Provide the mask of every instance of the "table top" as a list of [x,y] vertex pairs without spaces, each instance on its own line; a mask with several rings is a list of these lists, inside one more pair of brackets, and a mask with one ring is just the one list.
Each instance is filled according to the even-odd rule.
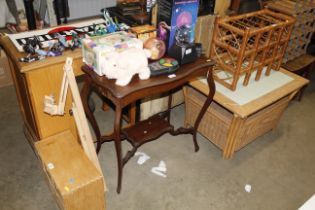
[[[223,94],[217,91],[214,96],[214,101],[216,102],[231,112],[243,118],[247,117],[252,114],[264,108],[282,98],[298,90],[309,82],[308,80],[295,74],[288,71],[282,68],[279,70],[286,75],[291,77],[293,80],[282,86],[244,105],[240,105],[236,103],[227,97]],[[190,82],[191,86],[199,90],[205,94],[208,94],[208,89],[207,85],[202,82],[198,80]]]
[[108,79],[104,76],[100,76],[95,73],[92,68],[86,65],[82,67],[82,71],[91,77],[94,84],[101,88],[106,89],[106,91],[110,92],[112,96],[119,100],[123,100],[127,103],[131,102],[144,97],[158,93],[161,93],[170,90],[186,83],[196,77],[201,76],[205,76],[209,68],[213,66],[214,62],[206,59],[207,58],[201,58],[196,61],[192,63],[181,65],[179,69],[175,73],[176,77],[170,77],[166,74],[161,75],[157,76],[152,76],[146,80],[139,80],[138,76],[134,76],[131,82],[126,86],[117,86],[115,83],[116,79]]

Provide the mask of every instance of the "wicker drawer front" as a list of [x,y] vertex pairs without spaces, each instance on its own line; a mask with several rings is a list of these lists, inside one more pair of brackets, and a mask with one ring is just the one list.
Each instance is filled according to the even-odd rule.
[[238,140],[236,143],[235,148],[236,151],[240,149],[249,143],[253,141],[258,137],[264,134],[273,129],[277,126],[279,120],[282,115],[283,112],[287,106],[290,100],[289,96],[288,96],[286,97],[285,97],[273,104],[248,117],[245,121],[244,125],[241,130],[239,135]]
[[[198,131],[212,142],[221,149],[224,149],[229,127],[232,119],[232,114],[230,113],[219,105],[213,102],[210,106],[202,119],[200,124],[198,128]],[[191,125],[193,126],[199,112],[202,106],[205,101],[205,96],[199,92],[190,87],[185,87],[186,94],[185,95],[185,105],[186,109],[185,122],[186,125]]]

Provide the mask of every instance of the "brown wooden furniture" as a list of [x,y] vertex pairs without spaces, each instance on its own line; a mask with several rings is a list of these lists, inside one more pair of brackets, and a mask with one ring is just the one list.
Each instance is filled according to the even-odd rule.
[[302,55],[306,54],[307,48],[311,40],[313,34],[315,30],[315,2],[312,0],[290,0],[292,1],[284,0],[278,0],[276,1],[271,1],[266,4],[266,7],[271,10],[285,14],[290,15],[296,18],[296,22],[294,25],[288,46],[283,60],[285,63],[298,57]]
[[[138,147],[145,143],[156,139],[162,135],[168,132],[173,135],[185,133],[189,133],[193,135],[193,140],[196,152],[199,149],[196,138],[196,132],[200,121],[206,109],[211,103],[215,90],[214,82],[212,76],[212,70],[213,62],[209,62],[204,58],[195,62],[181,66],[177,72],[175,78],[169,78],[167,74],[149,78],[148,80],[140,80],[135,76],[129,85],[122,87],[115,85],[115,80],[110,80],[105,77],[98,76],[93,70],[86,66],[82,67],[83,72],[85,72],[85,82],[81,94],[81,96],[86,114],[91,123],[96,135],[98,142],[97,150],[99,151],[102,143],[113,140],[115,141],[115,145],[118,168],[118,177],[117,192],[120,193],[122,179],[123,167],[127,162],[135,153]],[[176,130],[170,123],[170,119],[171,95],[169,101],[168,111],[164,113],[155,115],[148,119],[137,123],[121,130],[122,109],[139,99],[155,94],[172,91],[175,88],[182,86],[197,76],[207,76],[208,88],[210,90],[195,123],[193,127],[185,128],[182,127]],[[102,136],[98,125],[88,105],[88,99],[92,89],[112,101],[115,106],[114,135],[110,136]],[[122,139],[127,139],[133,147],[123,158],[122,152],[121,142]]]
[[8,37],[0,37],[0,44],[6,52],[9,62],[12,78],[14,83],[19,104],[24,124],[24,128],[26,135],[32,146],[35,141],[54,135],[68,129],[77,137],[77,133],[75,123],[73,118],[69,113],[72,103],[71,94],[68,94],[65,109],[65,115],[53,117],[43,112],[44,106],[44,96],[47,95],[54,94],[55,98],[58,99],[63,75],[63,67],[66,57],[73,57],[73,68],[76,76],[83,74],[80,68],[83,64],[80,48],[73,51],[66,51],[62,56],[56,57],[50,57],[43,60],[31,63],[23,63],[18,61],[19,58],[26,56],[25,54],[18,51]]
[[[206,137],[223,151],[223,158],[232,158],[235,152],[265,133],[276,128],[278,122],[282,114],[289,102],[300,89],[308,83],[308,80],[281,68],[280,72],[292,78],[293,80],[266,94],[258,98],[243,105],[240,105],[217,90],[213,98],[213,102],[203,118],[200,124],[198,131]],[[186,106],[186,113],[185,124],[190,125],[194,122],[196,112],[200,109],[205,97],[200,92],[206,95],[208,94],[208,88],[206,84],[198,80],[197,80],[190,83],[191,86],[200,91],[197,95],[192,90],[186,90],[185,98]]]
[[[0,43],[7,55],[13,81],[16,91],[24,126],[24,131],[28,141],[33,148],[34,142],[59,133],[65,130],[71,130],[74,136],[78,138],[78,135],[74,119],[69,113],[73,102],[71,94],[68,93],[65,108],[65,115],[52,117],[49,115],[43,112],[44,106],[44,96],[52,94],[58,100],[63,76],[63,67],[66,57],[73,57],[73,68],[75,76],[79,76],[83,74],[80,67],[83,65],[81,49],[69,50],[64,52],[62,56],[54,57],[49,57],[44,60],[28,63],[19,62],[19,58],[27,56],[26,54],[18,51],[8,37],[6,36],[0,38]],[[130,116],[131,116],[130,121],[134,123],[135,107],[133,104]]]
[[[310,79],[310,72],[315,70],[315,56],[304,54],[284,64],[282,64],[282,67],[305,78],[308,79]],[[301,101],[304,91],[307,86],[304,86],[299,92],[297,96],[298,100]]]
[[222,18],[217,19],[215,26],[212,43],[210,57],[215,60],[217,64],[217,68],[214,72],[214,79],[231,90],[235,90],[238,81],[242,75],[245,75],[243,85],[247,85],[252,74],[256,72],[255,79],[259,80],[265,66],[267,66],[266,75],[270,74],[271,69],[277,70],[279,69],[289,40],[293,25],[295,21],[293,17],[273,12],[269,10],[262,10],[254,12],[248,13],[231,17]]
[[[24,132],[27,139],[34,150],[36,154],[38,149],[34,145],[39,141],[61,133],[66,130],[70,130],[73,137],[66,139],[72,141],[71,145],[78,145],[73,147],[79,147],[78,141],[78,136],[74,119],[69,112],[72,106],[72,95],[68,93],[65,108],[65,115],[52,117],[44,112],[44,96],[54,94],[55,98],[59,98],[60,89],[64,72],[63,67],[67,56],[73,58],[73,69],[76,76],[83,74],[81,70],[82,62],[81,50],[77,49],[73,51],[66,51],[61,57],[50,57],[44,60],[31,63],[23,63],[18,61],[18,59],[27,55],[18,51],[8,37],[0,37],[0,44],[6,52],[8,58],[10,69],[16,92],[23,121]],[[100,179],[87,187],[89,192],[93,188],[93,200],[99,200],[95,203],[96,209],[102,209],[100,204],[103,203],[104,195],[104,188],[103,181]],[[57,190],[60,196],[64,196],[65,206],[75,201],[71,195]],[[84,187],[72,193],[78,195],[84,194],[86,189]],[[83,182],[87,181],[91,176],[84,177],[86,174],[81,175]],[[102,185],[94,189],[95,183],[101,183]],[[78,163],[85,157],[77,157]],[[69,175],[73,171],[68,168]],[[54,146],[59,147],[58,142]],[[59,183],[59,180],[52,179]],[[83,153],[75,154],[79,156]]]
[[198,17],[195,29],[195,41],[196,43],[200,43],[202,44],[202,48],[203,54],[207,57],[211,56],[210,55],[210,52],[212,40],[212,35],[213,35],[215,19],[217,18],[216,15],[207,15],[203,16],[200,16]]

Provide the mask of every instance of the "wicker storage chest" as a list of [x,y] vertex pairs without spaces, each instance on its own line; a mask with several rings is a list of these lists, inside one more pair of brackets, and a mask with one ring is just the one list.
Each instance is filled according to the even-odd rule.
[[259,80],[264,67],[267,67],[266,75],[269,75],[271,69],[279,70],[292,30],[293,25],[295,21],[293,17],[278,13],[266,9],[241,15],[223,18],[220,18],[216,21],[210,55],[217,63],[217,71],[214,72],[214,76],[215,80],[231,90],[235,90],[238,81],[241,75],[245,75],[243,85],[247,85],[252,74],[254,71],[256,74],[254,79]]
[[[290,100],[290,96],[288,95],[263,109],[245,118],[241,118],[238,124],[238,132],[229,132],[232,128],[233,114],[218,104],[214,100],[201,121],[198,131],[199,132],[222,150],[226,150],[228,146],[228,135],[235,135],[235,144],[234,151],[237,151],[248,144],[253,141],[258,137],[275,128],[283,112],[287,106]],[[193,125],[198,114],[206,98],[202,93],[195,89],[187,86],[184,90],[186,115],[185,116],[185,126]]]

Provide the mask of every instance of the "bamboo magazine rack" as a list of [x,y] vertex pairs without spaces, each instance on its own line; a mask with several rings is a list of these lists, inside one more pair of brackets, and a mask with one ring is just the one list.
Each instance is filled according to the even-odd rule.
[[216,71],[213,72],[215,80],[231,90],[235,90],[239,79],[244,78],[243,85],[247,85],[253,72],[256,72],[255,80],[259,80],[262,73],[269,75],[271,70],[279,70],[286,49],[289,41],[293,26],[295,22],[295,18],[265,9],[260,11],[224,18],[220,18],[216,21],[211,50],[211,57],[217,62]]

